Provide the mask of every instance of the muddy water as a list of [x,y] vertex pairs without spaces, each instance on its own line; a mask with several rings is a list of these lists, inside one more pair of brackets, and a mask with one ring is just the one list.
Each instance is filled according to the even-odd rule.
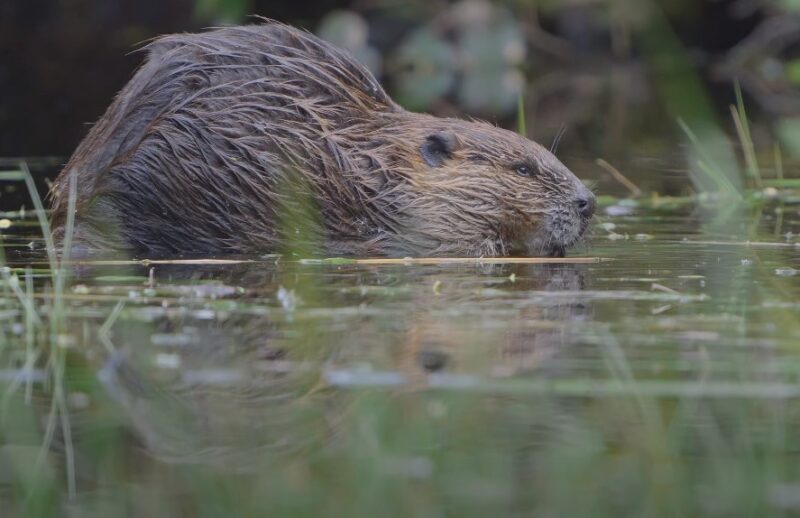
[[[40,323],[14,297],[12,280],[5,282],[0,377],[4,396],[0,422],[0,500],[11,515],[57,513],[72,516],[212,516],[233,512],[245,515],[484,515],[490,511],[513,515],[707,514],[724,516],[780,514],[800,510],[800,443],[797,438],[800,401],[800,219],[796,203],[768,203],[759,208],[700,210],[690,203],[677,209],[631,207],[623,203],[607,205],[580,256],[604,259],[584,264],[506,264],[390,265],[320,264],[273,256],[232,264],[84,266],[76,270],[61,298],[64,327],[48,342],[47,323],[55,310],[43,265],[28,270]],[[26,238],[6,238],[7,254],[25,292]]]

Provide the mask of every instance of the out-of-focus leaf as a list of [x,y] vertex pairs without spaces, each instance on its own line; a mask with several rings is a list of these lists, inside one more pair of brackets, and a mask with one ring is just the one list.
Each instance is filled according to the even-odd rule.
[[348,51],[360,62],[366,66],[373,74],[380,75],[382,67],[380,53],[368,45],[369,26],[362,16],[352,11],[338,10],[330,13],[323,18],[316,32],[318,36]]
[[519,25],[507,15],[503,14],[497,16],[483,25],[472,25],[461,32],[460,45],[468,63],[477,67],[481,67],[501,65],[518,65],[524,60],[526,53],[525,40]]
[[526,52],[524,36],[518,24],[507,13],[495,11],[491,11],[491,16],[484,20],[475,20],[461,33],[460,45],[465,65],[464,79],[459,89],[459,99],[471,111],[499,113],[510,111],[515,105],[524,83],[523,75],[514,68],[524,60]]
[[492,70],[489,66],[476,73],[469,74],[465,77],[459,89],[459,99],[468,110],[481,112],[502,113],[507,112],[516,106],[524,81],[523,75],[519,71],[509,68]]
[[428,28],[424,28],[415,32],[401,45],[396,56],[396,64],[399,68],[396,79],[397,95],[398,100],[401,104],[410,109],[423,109],[428,107],[431,103],[447,93],[452,88],[455,78],[455,53],[451,45],[441,39]]
[[195,16],[204,20],[212,20],[231,23],[241,22],[252,10],[252,0],[196,0],[195,7]]
[[795,59],[786,63],[785,69],[787,77],[792,83],[796,85],[800,85],[800,59]]
[[368,26],[364,19],[356,13],[350,11],[338,10],[327,14],[321,21],[317,31],[318,35],[326,40],[345,48],[352,49],[365,46],[367,42],[368,32]]
[[788,117],[780,120],[777,124],[776,129],[784,147],[791,155],[796,158],[800,157],[800,117]]
[[781,3],[784,9],[788,11],[793,11],[795,12],[800,11],[800,0],[782,0]]

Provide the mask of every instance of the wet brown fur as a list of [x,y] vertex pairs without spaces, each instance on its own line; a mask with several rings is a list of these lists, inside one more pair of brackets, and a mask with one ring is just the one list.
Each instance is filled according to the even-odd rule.
[[[75,152],[52,188],[53,225],[58,236],[65,224],[69,175],[78,175],[76,242],[87,250],[112,250],[156,254],[238,252],[272,252],[281,250],[297,225],[285,219],[308,197],[317,212],[323,253],[410,255],[504,255],[517,251],[556,255],[579,240],[591,215],[576,209],[576,199],[594,200],[576,177],[544,148],[518,135],[483,122],[440,118],[406,111],[392,101],[369,72],[346,53],[305,32],[269,20],[264,24],[161,37],[146,47],[148,58]],[[298,226],[296,233],[309,234]]]

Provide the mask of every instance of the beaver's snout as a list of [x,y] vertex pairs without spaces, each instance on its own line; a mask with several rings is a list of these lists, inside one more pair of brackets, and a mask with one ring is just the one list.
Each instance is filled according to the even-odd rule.
[[528,253],[539,255],[558,257],[563,257],[566,250],[578,242],[587,229],[596,208],[596,199],[591,190],[575,177],[571,195],[566,196],[563,200],[552,205],[546,212],[541,224],[533,234],[527,240]]

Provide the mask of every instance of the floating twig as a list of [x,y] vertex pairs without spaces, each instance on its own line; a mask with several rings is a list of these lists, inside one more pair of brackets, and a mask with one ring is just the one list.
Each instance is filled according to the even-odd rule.
[[702,240],[672,240],[663,242],[668,243],[673,243],[699,245],[710,245],[733,246],[755,247],[770,248],[793,248],[800,247],[800,243],[763,242],[757,241],[724,241]]
[[[333,257],[321,259],[299,259],[299,264],[378,265],[416,265],[461,264],[576,264],[597,263],[612,260],[604,257],[573,257],[569,258],[549,257],[419,257],[393,258],[366,258],[362,259]],[[143,266],[160,265],[229,265],[255,263],[274,263],[274,257],[268,261],[251,259],[191,259],[157,260],[144,259],[140,260],[102,260],[74,261],[69,264],[76,264],[88,266],[114,266],[137,265]]]
[[469,257],[455,258],[445,257],[441,258],[431,257],[408,257],[406,258],[378,258],[356,259],[344,259],[338,258],[315,260],[301,260],[301,264],[324,264],[328,263],[341,264],[372,265],[438,265],[461,264],[579,264],[596,263],[612,260],[607,258],[597,257],[581,257],[565,258],[543,257],[481,257],[473,258]]
[[608,172],[611,176],[628,189],[633,197],[639,197],[642,193],[641,189],[630,180],[617,169],[602,158],[598,158],[596,161],[597,165],[598,165]]

